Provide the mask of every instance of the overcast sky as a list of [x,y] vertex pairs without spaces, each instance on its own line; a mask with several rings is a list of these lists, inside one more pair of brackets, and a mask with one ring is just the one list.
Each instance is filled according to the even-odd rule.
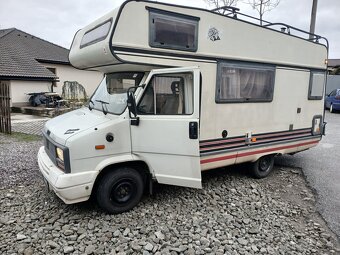
[[[124,0],[22,0],[0,0],[0,28],[2,29],[14,27],[64,47],[69,48],[76,31],[100,17],[121,4]],[[319,0],[316,27],[316,33],[329,39],[330,45],[330,58],[340,58],[340,22],[335,21],[339,20],[340,10],[340,0]],[[302,29],[309,30],[310,16],[312,4],[312,0],[281,0],[280,4],[270,12],[265,13],[264,19],[273,22],[283,22]],[[162,0],[158,2],[168,2],[178,4],[207,8],[211,8],[202,0]],[[244,12],[250,15],[257,16],[257,12],[251,9],[250,6],[241,3],[237,6]]]

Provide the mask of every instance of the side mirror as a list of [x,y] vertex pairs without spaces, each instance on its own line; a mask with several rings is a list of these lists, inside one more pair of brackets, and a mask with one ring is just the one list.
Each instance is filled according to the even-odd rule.
[[128,93],[127,104],[128,108],[131,114],[132,112],[135,117],[136,117],[137,113],[137,109],[135,100],[134,96],[132,92],[130,92]]
[[[139,124],[139,117],[137,115],[137,110],[135,98],[133,92],[130,91],[130,88],[127,93],[127,105],[129,110],[129,114],[131,121],[131,125],[135,125],[138,126]],[[131,114],[131,112],[134,115],[133,117]]]

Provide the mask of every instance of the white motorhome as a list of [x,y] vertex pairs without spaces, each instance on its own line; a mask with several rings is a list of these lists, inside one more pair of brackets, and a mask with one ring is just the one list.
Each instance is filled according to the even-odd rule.
[[325,38],[299,30],[287,25],[266,22],[262,26],[252,23],[235,9],[225,7],[226,15],[210,10],[146,1],[129,0],[111,12],[77,32],[72,43],[69,59],[73,66],[86,70],[97,70],[107,74],[91,98],[88,106],[55,118],[47,122],[43,130],[45,145],[39,150],[38,159],[40,169],[50,188],[66,203],[74,203],[87,200],[94,194],[100,206],[110,213],[119,213],[133,208],[140,200],[144,191],[148,186],[151,190],[153,182],[197,188],[201,188],[201,171],[251,161],[254,177],[261,178],[267,176],[273,168],[274,156],[302,151],[317,145],[324,132],[324,109],[323,105],[328,44]]

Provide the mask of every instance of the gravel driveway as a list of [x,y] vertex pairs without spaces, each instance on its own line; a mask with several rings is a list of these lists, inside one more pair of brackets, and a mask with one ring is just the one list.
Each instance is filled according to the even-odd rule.
[[273,174],[264,180],[254,180],[247,175],[246,166],[220,169],[203,175],[203,190],[157,185],[153,197],[145,195],[140,204],[132,211],[118,215],[108,215],[103,212],[93,203],[89,202],[73,205],[65,205],[52,193],[47,193],[37,166],[36,155],[41,141],[22,142],[12,137],[0,135],[0,254],[144,254],[319,254],[340,254],[339,244],[315,209],[313,193],[306,185],[300,170],[276,166]]

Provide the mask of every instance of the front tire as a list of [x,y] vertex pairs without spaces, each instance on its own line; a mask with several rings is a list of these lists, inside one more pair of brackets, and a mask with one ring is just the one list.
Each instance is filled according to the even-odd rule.
[[329,110],[330,113],[334,113],[333,105],[331,103]]
[[252,173],[255,178],[259,179],[267,177],[272,171],[273,170],[274,162],[274,155],[265,155],[267,156],[263,156],[256,161],[252,164]]
[[142,197],[144,189],[144,184],[142,176],[134,169],[126,167],[122,168],[119,168],[112,172],[110,172],[103,176],[98,186],[97,195],[96,195],[98,204],[100,207],[109,213],[114,214],[125,212],[130,210],[138,204]]

